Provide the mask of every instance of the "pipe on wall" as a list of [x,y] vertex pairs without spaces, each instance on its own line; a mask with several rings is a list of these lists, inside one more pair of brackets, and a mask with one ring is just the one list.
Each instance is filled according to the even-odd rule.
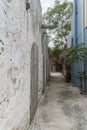
[[[86,1],[82,0],[82,48],[86,47],[85,46],[85,42],[84,44],[85,40],[84,30],[85,26],[85,15],[84,17],[85,11],[84,12],[85,6],[85,2]],[[84,92],[85,87],[84,74],[82,77],[82,81],[83,91]],[[83,59],[82,64],[82,73],[86,72],[85,71],[85,64]]]

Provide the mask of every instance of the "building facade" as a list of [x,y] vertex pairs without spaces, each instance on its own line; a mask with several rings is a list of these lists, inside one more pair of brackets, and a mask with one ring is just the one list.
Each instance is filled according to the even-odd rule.
[[[29,126],[34,116],[37,106],[42,94],[42,92],[44,88],[49,77],[48,66],[48,60],[49,62],[48,55],[47,43],[48,41],[47,34],[43,31],[41,27],[42,21],[42,17],[40,1],[38,0],[6,0],[0,0],[0,130],[28,130]],[[43,38],[42,40],[42,36],[43,34]]]
[[[87,0],[78,0],[80,1],[76,0],[73,0],[73,15],[72,30],[72,45],[74,46],[78,44],[82,44],[82,47],[87,47],[87,37],[86,39],[87,31]],[[79,72],[79,70],[77,70],[80,68],[80,72],[84,72],[84,70],[86,74],[87,72],[87,63],[83,63],[79,64],[79,67],[78,69],[78,66],[76,63],[73,63],[72,68],[72,83],[73,83],[77,86],[79,87],[80,86],[80,82],[76,77],[75,75]],[[87,81],[86,78],[83,82],[84,86],[84,90],[86,94],[87,92]]]

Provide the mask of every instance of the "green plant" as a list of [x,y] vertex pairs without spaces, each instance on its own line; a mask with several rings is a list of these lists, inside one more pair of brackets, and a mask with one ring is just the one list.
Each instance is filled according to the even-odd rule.
[[50,48],[49,46],[49,52],[50,58],[54,59],[58,64],[59,58],[59,56],[62,50],[61,50],[59,45],[57,44],[55,44],[53,48]]
[[66,49],[66,53],[65,51],[66,55],[67,59],[66,57],[67,60],[65,61],[69,64],[72,64],[73,62],[78,63],[79,63],[85,60],[85,58],[87,54],[87,48],[81,46],[81,44],[77,45],[72,47],[73,48]]
[[69,72],[68,71],[65,78],[65,82],[69,83],[71,79],[71,73]]
[[66,39],[69,34],[70,34],[71,28],[72,11],[73,7],[73,3],[65,0],[61,2],[61,0],[55,0],[54,6],[52,8],[48,8],[47,12],[43,15],[44,20],[46,25],[53,25],[57,27],[52,30],[49,30],[48,32],[50,36],[50,41],[56,44],[62,45],[60,46],[63,47],[64,45],[65,42],[66,44]]
[[80,64],[83,63],[87,62],[86,60],[87,52],[87,48],[83,47],[82,48],[82,44],[78,44],[78,45],[71,47],[73,48],[66,49],[66,58],[67,56],[66,61],[67,64],[72,65],[73,63],[77,63],[78,67],[78,71],[77,75],[75,75],[77,79],[79,79],[82,86],[82,81],[85,79],[87,79],[87,76],[84,69],[84,73],[81,69],[80,71]]

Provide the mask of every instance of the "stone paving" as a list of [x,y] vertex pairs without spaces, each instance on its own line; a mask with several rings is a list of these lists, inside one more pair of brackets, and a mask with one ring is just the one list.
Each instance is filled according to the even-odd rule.
[[37,111],[34,119],[31,125],[30,130],[87,130],[87,96],[83,95],[80,95],[79,89],[75,87],[72,87],[72,84],[68,83],[65,83],[62,74],[58,73],[55,73],[51,75],[51,79],[50,82],[49,82],[44,95],[41,100]]

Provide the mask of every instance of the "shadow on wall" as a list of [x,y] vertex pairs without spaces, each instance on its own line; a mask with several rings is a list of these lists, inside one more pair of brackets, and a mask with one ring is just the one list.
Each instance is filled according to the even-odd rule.
[[31,80],[30,91],[30,123],[31,123],[37,108],[38,102],[38,48],[36,44],[34,43],[31,50],[31,63],[30,68],[31,74],[30,72],[31,76]]

